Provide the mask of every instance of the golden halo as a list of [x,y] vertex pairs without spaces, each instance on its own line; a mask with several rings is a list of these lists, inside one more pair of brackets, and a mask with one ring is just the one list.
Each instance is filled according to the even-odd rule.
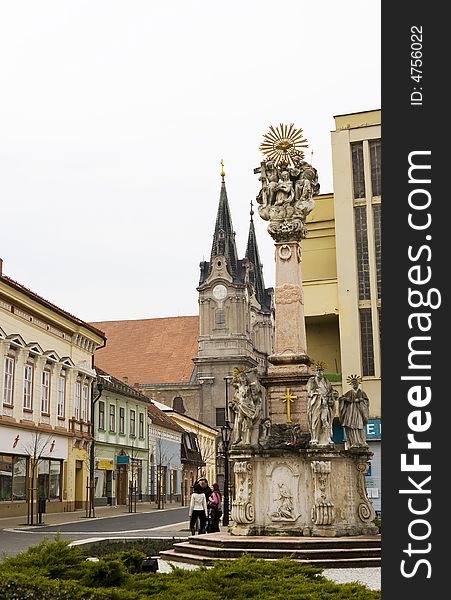
[[277,128],[270,126],[270,131],[262,137],[264,140],[259,148],[268,158],[274,162],[275,166],[284,165],[290,165],[294,156],[299,156],[302,160],[304,157],[304,152],[300,149],[308,146],[307,139],[303,137],[303,130],[295,128],[293,123],[289,125],[280,124]]
[[320,361],[314,360],[311,366],[316,370],[317,368],[321,368],[323,371],[327,365],[327,363],[323,361]]
[[346,380],[349,385],[353,385],[351,384],[355,381],[360,384],[362,382],[362,378],[358,375],[356,374],[352,374],[348,376]]

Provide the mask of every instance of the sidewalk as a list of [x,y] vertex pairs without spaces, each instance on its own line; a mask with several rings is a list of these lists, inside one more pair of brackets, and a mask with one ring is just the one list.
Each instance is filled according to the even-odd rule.
[[[164,509],[158,509],[155,502],[142,502],[136,504],[136,513],[129,511],[128,505],[108,506],[95,506],[95,517],[86,517],[86,510],[84,509],[68,512],[54,512],[56,513],[47,512],[42,515],[42,522],[40,525],[36,524],[38,518],[35,514],[34,518],[36,527],[47,525],[58,525],[73,522],[115,517],[122,517],[139,513],[143,513],[180,508],[183,506],[179,502],[165,503]],[[14,517],[6,517],[0,518],[0,529],[24,527],[28,527],[26,515]]]

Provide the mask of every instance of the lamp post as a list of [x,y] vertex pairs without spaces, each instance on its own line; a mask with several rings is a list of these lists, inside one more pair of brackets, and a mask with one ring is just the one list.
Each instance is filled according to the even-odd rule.
[[95,448],[94,425],[94,407],[95,403],[100,397],[104,387],[102,382],[98,381],[97,384],[97,389],[98,395],[95,397],[92,389],[91,398],[91,435],[90,458],[90,470],[89,493],[89,511],[87,515],[88,518],[95,517],[94,497],[95,495]]
[[221,434],[224,462],[224,490],[223,515],[222,522],[224,526],[229,526],[229,507],[230,503],[229,498],[230,478],[229,471],[229,453],[232,429],[230,423],[229,418],[228,387],[229,381],[233,379],[231,376],[224,377],[225,385],[225,423],[221,428]]
[[229,447],[231,438],[231,434],[232,430],[228,421],[227,420],[225,425],[221,427],[221,434],[223,450],[224,462],[224,491],[223,514],[222,522],[224,526],[229,526]]

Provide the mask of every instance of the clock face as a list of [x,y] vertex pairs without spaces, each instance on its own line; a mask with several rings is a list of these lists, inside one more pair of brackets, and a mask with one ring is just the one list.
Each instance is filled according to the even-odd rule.
[[220,284],[219,284],[214,287],[213,291],[213,295],[216,300],[223,300],[226,298],[227,294],[227,289],[224,285]]

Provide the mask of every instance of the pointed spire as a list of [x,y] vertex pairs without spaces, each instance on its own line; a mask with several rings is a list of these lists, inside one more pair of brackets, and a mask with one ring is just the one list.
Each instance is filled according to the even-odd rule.
[[235,278],[237,274],[238,262],[238,255],[236,245],[235,238],[225,184],[225,179],[224,164],[221,159],[221,176],[222,178],[219,204],[218,209],[211,253],[210,262],[211,265],[215,256],[225,256],[231,276]]
[[253,214],[254,214],[252,201],[251,200],[250,223],[247,247],[245,256],[252,264],[253,268],[251,271],[250,276],[251,282],[254,287],[255,295],[261,306],[264,307],[266,302],[265,286],[263,276],[263,267],[260,258],[258,248],[257,241],[253,219]]

